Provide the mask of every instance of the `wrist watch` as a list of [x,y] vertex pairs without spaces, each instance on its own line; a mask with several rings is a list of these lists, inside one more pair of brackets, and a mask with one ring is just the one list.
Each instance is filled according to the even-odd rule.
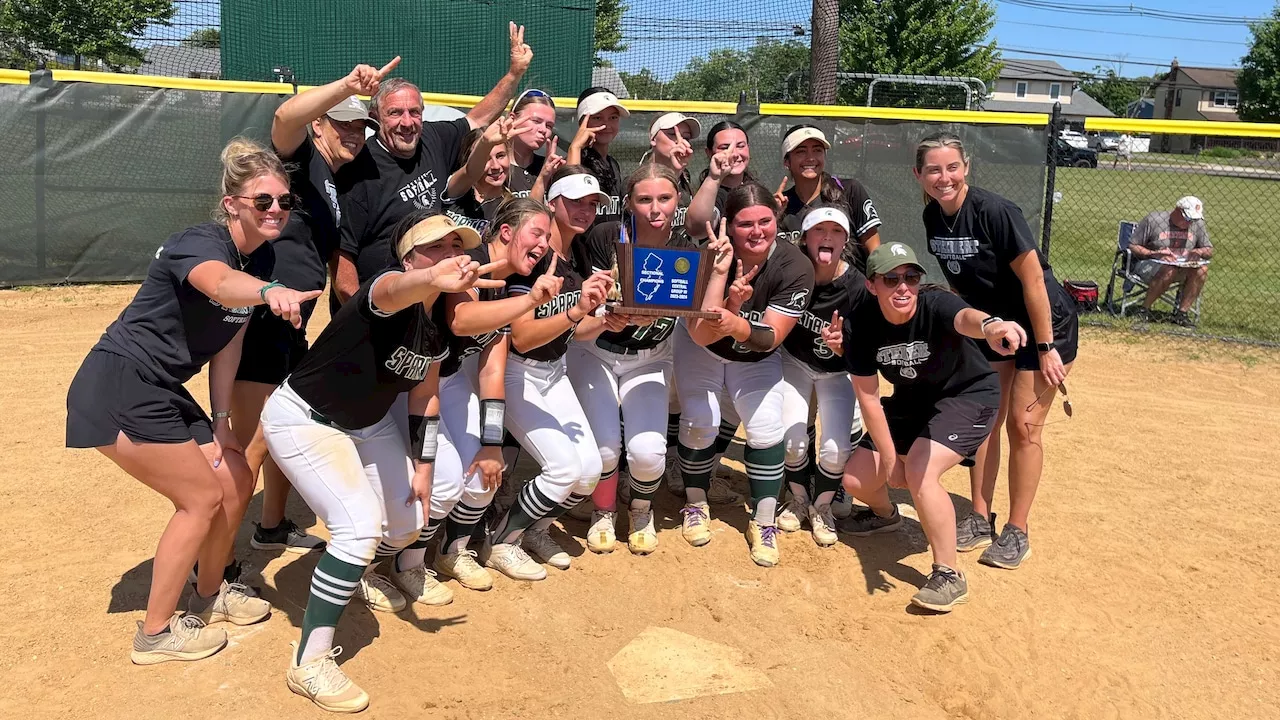
[[1053,343],[1045,342],[1037,342],[1036,347],[1038,352],[1043,353],[1048,352],[1054,349],[1055,347]]

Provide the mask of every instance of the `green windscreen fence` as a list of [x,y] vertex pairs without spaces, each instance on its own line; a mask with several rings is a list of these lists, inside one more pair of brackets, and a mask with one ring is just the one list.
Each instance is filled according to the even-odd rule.
[[395,74],[410,80],[427,92],[484,95],[507,70],[509,62],[508,21],[527,26],[525,41],[534,48],[534,61],[523,82],[527,86],[538,87],[559,96],[574,96],[591,84],[595,0],[384,0],[375,4],[336,0],[221,0],[221,75],[227,79],[276,81],[276,69],[288,67],[299,85],[320,85],[346,75],[356,63],[382,65],[398,54],[403,59]]

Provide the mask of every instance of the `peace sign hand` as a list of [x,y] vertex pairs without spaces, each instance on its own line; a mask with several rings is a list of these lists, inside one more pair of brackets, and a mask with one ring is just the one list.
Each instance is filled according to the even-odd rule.
[[727,277],[733,261],[733,248],[726,231],[727,223],[726,218],[721,218],[719,235],[715,232],[710,222],[705,223],[708,241],[707,248],[716,253],[713,268],[713,272]]
[[533,58],[533,52],[530,46],[524,43],[525,27],[522,25],[518,26],[513,22],[509,22],[510,54],[510,73],[518,78],[522,76],[528,69]]
[[553,174],[565,163],[565,158],[558,154],[558,137],[553,135],[551,143],[542,168],[539,173],[539,176],[544,178],[548,181]]
[[431,284],[441,292],[450,293],[459,293],[475,288],[500,288],[506,286],[503,280],[484,279],[482,276],[504,268],[509,264],[506,259],[481,265],[466,255],[458,255],[439,262],[430,269],[432,276]]
[[501,116],[487,127],[483,135],[483,139],[489,146],[505,145],[514,138],[528,133],[535,129],[534,119],[526,118],[517,122],[512,116]]
[[590,146],[594,143],[596,133],[604,129],[605,126],[587,127],[591,116],[583,116],[579,124],[579,126],[574,138],[571,143],[571,147],[575,147],[580,150]]
[[356,65],[345,79],[347,87],[351,94],[371,96],[377,92],[381,81],[401,62],[401,56],[397,56],[380,69],[376,69],[369,65],[363,64]]
[[547,271],[535,281],[528,294],[535,307],[543,305],[559,294],[563,284],[563,278],[556,275],[556,270],[558,263],[558,256],[554,251],[550,251],[552,255]]
[[784,194],[787,180],[786,180],[785,176],[781,181],[777,189],[774,194],[774,198],[780,208],[785,208],[787,204],[787,200]]
[[742,261],[738,259],[737,264],[738,274],[729,289],[728,294],[727,308],[734,312],[740,311],[741,307],[753,296],[754,289],[750,283],[758,273],[761,267],[759,264],[748,273],[744,274]]
[[832,352],[838,355],[842,355],[843,349],[843,326],[838,311],[834,311],[829,324],[820,331],[821,338]]

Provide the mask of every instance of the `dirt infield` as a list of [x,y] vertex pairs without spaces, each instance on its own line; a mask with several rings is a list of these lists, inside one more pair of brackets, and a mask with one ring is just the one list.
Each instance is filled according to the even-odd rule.
[[[658,502],[661,548],[649,558],[579,552],[572,569],[531,585],[500,579],[488,594],[462,590],[451,606],[378,616],[352,604],[337,635],[346,669],[374,698],[366,717],[427,718],[863,718],[1255,718],[1280,717],[1280,543],[1280,509],[1280,353],[1213,344],[1183,344],[1086,331],[1081,359],[1070,381],[1075,418],[1046,428],[1049,456],[1032,527],[1034,557],[1016,573],[989,569],[964,555],[972,602],[946,617],[915,614],[906,604],[930,563],[920,528],[821,550],[803,533],[783,538],[781,567],[758,569],[747,557],[742,510],[718,511],[712,545],[694,550],[679,539],[677,502],[664,492]],[[324,713],[287,691],[283,676],[301,618],[314,557],[282,559],[251,551],[242,530],[241,551],[277,612],[260,626],[231,629],[232,646],[208,661],[135,668],[128,661],[129,640],[143,609],[155,542],[171,508],[95,452],[63,449],[66,387],[86,352],[136,289],[122,286],[1,291],[0,422],[0,718],[323,717]],[[955,471],[945,479],[961,510],[967,510],[967,476]],[[315,519],[295,498],[289,515],[308,524]],[[207,392],[202,378],[191,389],[203,403]],[[1006,510],[1002,479],[995,510]]]

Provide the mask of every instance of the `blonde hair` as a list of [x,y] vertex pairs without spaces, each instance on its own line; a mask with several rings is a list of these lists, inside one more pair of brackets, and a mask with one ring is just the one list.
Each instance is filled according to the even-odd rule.
[[[929,152],[936,149],[949,148],[957,150],[961,157],[962,163],[967,167],[970,163],[970,157],[961,139],[953,133],[947,132],[938,132],[925,137],[917,144],[915,156],[915,169],[918,173],[923,170],[925,158]],[[923,202],[927,205],[932,198],[922,189]]]
[[[245,186],[257,178],[267,175],[275,175],[287,186],[289,183],[287,174],[278,156],[255,141],[244,137],[238,136],[230,140],[221,152],[222,175],[220,185],[221,197],[241,195]],[[220,199],[212,215],[216,221],[225,225],[228,219],[227,213]]]
[[513,234],[518,233],[528,220],[540,214],[553,220],[554,214],[550,207],[531,198],[509,197],[500,204],[487,228],[483,238],[483,242],[490,243],[496,241],[499,237],[501,228],[506,225],[512,229]]

